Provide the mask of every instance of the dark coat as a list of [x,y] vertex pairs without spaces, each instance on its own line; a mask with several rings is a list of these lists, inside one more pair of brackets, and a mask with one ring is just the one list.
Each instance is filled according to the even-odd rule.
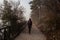
[[29,19],[28,24],[29,29],[31,26],[32,28],[32,23],[31,19]]

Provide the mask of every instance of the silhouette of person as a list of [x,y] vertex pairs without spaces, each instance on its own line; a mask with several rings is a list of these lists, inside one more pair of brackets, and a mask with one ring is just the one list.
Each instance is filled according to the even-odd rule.
[[28,21],[28,24],[29,34],[31,33],[32,23],[31,17]]

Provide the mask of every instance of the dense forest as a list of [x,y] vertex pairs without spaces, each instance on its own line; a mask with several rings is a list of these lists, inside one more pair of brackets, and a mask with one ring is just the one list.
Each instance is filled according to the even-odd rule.
[[32,13],[31,17],[32,17],[33,22],[38,28],[39,30],[40,28],[40,32],[41,30],[43,34],[44,32],[45,36],[46,34],[47,40],[60,40],[60,0],[34,0],[29,3],[31,5]]
[[[0,14],[0,20],[2,20],[1,26],[2,25],[1,27],[0,25],[0,34],[1,32],[0,36],[0,40],[14,40],[11,38],[13,38],[19,34],[20,34],[20,33],[23,29],[25,27],[23,27],[26,23],[25,18],[23,16],[24,9],[21,5],[20,7],[20,1],[18,0],[17,2],[5,0],[2,2],[4,3],[0,5],[0,12],[1,16]],[[2,30],[3,30],[3,31],[2,32]],[[2,34],[2,35],[1,36],[1,34]]]
[[[41,38],[45,40],[44,38],[45,38],[44,36],[46,36],[46,38],[48,40],[60,40],[60,0],[34,0],[30,1],[29,6],[30,4],[31,9],[30,7],[31,11],[31,18],[30,16],[31,24],[30,26],[32,27],[30,29],[32,29],[32,34],[31,32],[31,34],[26,34],[26,32],[29,33],[26,31],[31,31],[31,30],[27,29],[29,30],[26,30],[27,26],[29,28],[28,25],[28,21],[30,20],[26,20],[24,16],[23,15],[25,11],[23,6],[21,6],[20,2],[21,0],[16,1],[18,2],[14,1],[10,0],[11,1],[5,0],[3,0],[3,4],[0,4],[0,21],[1,19],[0,28],[0,40],[13,40],[16,36],[17,38],[17,34],[19,36],[20,33],[21,33],[21,37],[19,38],[23,37],[21,38],[25,40],[24,38],[24,34],[27,38],[28,37],[28,39],[25,39],[28,40],[29,40],[29,38],[30,36],[31,38],[30,39],[33,39],[33,38],[36,39],[34,38],[39,39],[39,36],[41,40],[40,34],[41,35],[42,34],[43,37]],[[24,33],[22,33],[20,32],[22,32]],[[40,33],[41,31],[42,33]],[[29,10],[28,11],[29,13]]]

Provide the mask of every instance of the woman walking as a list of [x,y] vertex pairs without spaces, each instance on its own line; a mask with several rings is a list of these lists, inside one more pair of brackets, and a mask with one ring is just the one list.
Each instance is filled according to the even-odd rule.
[[32,23],[31,17],[28,21],[28,24],[29,34],[31,33]]

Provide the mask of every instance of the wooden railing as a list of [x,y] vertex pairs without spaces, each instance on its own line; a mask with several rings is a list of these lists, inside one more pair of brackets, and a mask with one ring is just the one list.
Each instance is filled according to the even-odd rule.
[[24,28],[25,28],[27,23],[25,22],[21,23],[19,23],[18,26],[14,27],[10,26],[7,26],[3,28],[0,28],[0,40],[14,40],[15,37],[21,33],[19,32],[22,32]]

